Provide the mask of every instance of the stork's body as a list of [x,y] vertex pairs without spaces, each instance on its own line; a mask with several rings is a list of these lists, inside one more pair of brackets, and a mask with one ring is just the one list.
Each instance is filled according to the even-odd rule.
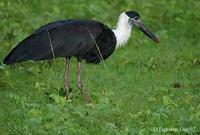
[[116,44],[116,39],[113,31],[103,24],[99,22],[91,20],[64,20],[58,21],[43,26],[37,30],[31,35],[24,40],[16,46],[10,54],[5,60],[5,64],[9,64],[23,61],[28,60],[42,60],[51,59],[59,57],[63,57],[68,58],[75,56],[79,59],[84,59],[90,63],[96,63],[100,62],[100,55],[97,49],[98,47],[100,51],[104,59],[105,59],[112,54],[115,48]]
[[8,64],[7,65],[19,62],[30,60],[35,60],[33,61],[52,59],[59,57],[66,57],[65,76],[65,89],[68,98],[70,93],[69,80],[69,63],[71,57],[76,57],[78,61],[78,65],[77,80],[77,84],[84,96],[87,101],[91,100],[87,92],[83,86],[82,78],[81,76],[82,70],[81,61],[85,60],[89,63],[98,63],[102,60],[106,59],[113,53],[115,49],[125,44],[130,36],[131,34],[131,29],[133,25],[139,28],[146,34],[155,41],[159,41],[149,30],[144,27],[143,23],[138,22],[139,14],[133,11],[125,12],[120,15],[116,29],[112,30],[102,23],[97,21],[91,20],[64,20],[53,22],[43,26],[38,29],[32,34],[17,45],[8,55],[4,60],[4,64]]

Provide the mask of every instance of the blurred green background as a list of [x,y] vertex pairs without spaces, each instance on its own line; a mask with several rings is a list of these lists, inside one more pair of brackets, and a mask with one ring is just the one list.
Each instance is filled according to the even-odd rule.
[[[72,58],[71,73],[71,84],[73,88],[73,94],[70,101],[66,101],[60,92],[63,88],[63,79],[64,59],[58,59],[51,64],[47,62],[26,62],[15,65],[11,67],[0,64],[0,134],[5,135],[78,135],[95,135],[113,135],[156,134],[196,134],[200,133],[200,39],[200,14],[199,10],[200,4],[200,0],[170,0],[166,1],[162,0],[117,0],[113,1],[103,0],[38,0],[0,0],[0,60],[2,64],[3,59],[14,46],[40,26],[52,21],[69,18],[89,18],[101,21],[114,29],[120,13],[125,11],[134,10],[140,13],[142,19],[147,26],[160,37],[161,42],[158,47],[142,33],[137,30],[133,30],[133,35],[126,46],[118,50],[108,59],[105,62],[98,65],[84,64],[84,81],[93,100],[92,104],[86,105],[76,85],[76,60]],[[188,131],[165,131],[164,128],[184,128]],[[161,127],[159,131],[154,129]]]

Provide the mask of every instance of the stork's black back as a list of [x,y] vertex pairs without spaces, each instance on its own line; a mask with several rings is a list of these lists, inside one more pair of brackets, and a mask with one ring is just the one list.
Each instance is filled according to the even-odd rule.
[[112,30],[105,25],[99,22],[91,20],[63,20],[50,23],[41,27],[34,32],[28,37],[19,43],[8,55],[4,60],[4,64],[11,64],[24,61],[30,60],[34,60],[34,61],[51,59],[59,57],[64,57],[68,58],[74,56],[80,59],[84,59],[90,63],[97,63],[101,61],[101,54],[104,60],[112,54],[115,49],[116,43],[116,38]]

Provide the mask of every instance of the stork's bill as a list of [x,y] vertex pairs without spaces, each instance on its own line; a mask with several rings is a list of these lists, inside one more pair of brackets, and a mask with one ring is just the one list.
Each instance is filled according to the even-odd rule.
[[159,38],[152,33],[144,24],[138,16],[137,16],[133,18],[128,19],[130,20],[129,21],[130,24],[135,26],[148,36],[150,38],[157,43],[161,42],[160,41]]

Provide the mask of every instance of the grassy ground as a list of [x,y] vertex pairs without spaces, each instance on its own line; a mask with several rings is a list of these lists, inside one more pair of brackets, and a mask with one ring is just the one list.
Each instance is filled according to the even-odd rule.
[[66,135],[80,134],[85,135],[90,134],[105,135],[122,134],[120,135],[149,134],[200,134],[200,45],[199,40],[200,30],[200,13],[199,11],[200,1],[194,0],[161,1],[149,0],[120,0],[112,1],[74,0],[76,1],[62,0],[58,1],[52,0],[33,0],[0,0],[0,62],[4,57],[17,43],[30,34],[33,30],[46,23],[52,21],[59,19],[72,18],[90,18],[102,21],[110,27],[114,28],[119,14],[124,11],[129,10],[135,10],[139,12],[143,21],[161,38],[161,44],[157,46],[140,32],[136,30],[133,31],[133,36],[126,46],[116,51],[108,60],[98,65],[84,65],[84,81],[93,100],[92,104],[86,105],[80,93],[75,84],[76,61],[73,58],[71,68],[71,84],[73,88],[73,95],[70,101],[66,101],[60,92],[63,88],[63,79],[64,59],[58,59],[51,65],[47,62],[24,62],[11,67],[0,64],[0,134],[5,135],[47,135],[51,134]]

